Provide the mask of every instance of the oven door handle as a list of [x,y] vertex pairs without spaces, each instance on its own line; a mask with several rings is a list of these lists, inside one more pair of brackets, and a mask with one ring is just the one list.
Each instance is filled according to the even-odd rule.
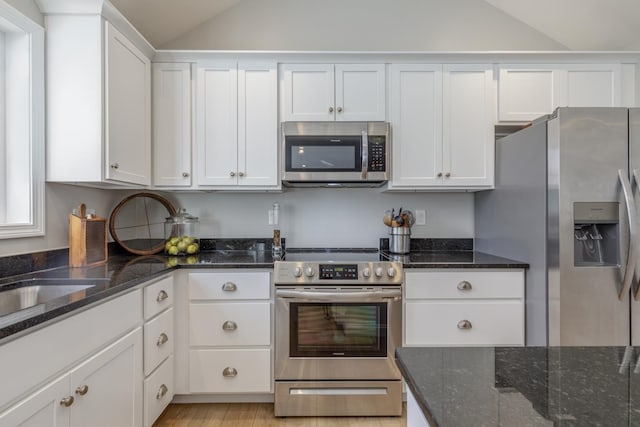
[[370,300],[393,299],[400,299],[402,295],[401,290],[359,291],[315,291],[299,290],[277,289],[276,292],[276,297],[283,298],[330,301],[351,300]]

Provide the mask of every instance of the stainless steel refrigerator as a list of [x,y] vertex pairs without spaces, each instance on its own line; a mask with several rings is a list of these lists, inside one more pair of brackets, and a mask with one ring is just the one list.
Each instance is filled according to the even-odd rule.
[[558,108],[553,114],[535,121],[531,126],[498,140],[496,144],[496,182],[494,190],[475,193],[475,249],[527,262],[531,265],[526,274],[526,345],[624,346],[640,344],[640,294],[635,266],[638,254],[638,219],[636,213],[640,208],[640,109],[614,108]]

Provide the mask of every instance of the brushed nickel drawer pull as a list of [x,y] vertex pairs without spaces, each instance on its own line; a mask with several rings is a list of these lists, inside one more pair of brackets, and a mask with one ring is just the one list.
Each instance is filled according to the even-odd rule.
[[225,321],[222,326],[222,329],[225,331],[233,331],[237,329],[237,324],[233,321]]
[[158,347],[163,345],[164,344],[169,340],[168,336],[164,333],[161,333],[157,340],[157,343],[156,343]]
[[462,281],[457,285],[457,289],[461,291],[470,291],[472,288],[472,286],[470,282],[466,281]]
[[87,385],[83,385],[76,388],[75,393],[81,396],[83,396],[87,393],[89,389]]
[[458,329],[464,330],[471,329],[472,327],[472,323],[468,320],[460,320],[457,325]]
[[222,285],[222,289],[223,291],[232,292],[237,290],[237,286],[235,283],[231,282],[226,282]]
[[74,400],[73,396],[68,396],[63,398],[62,398],[60,402],[60,405],[65,407],[69,407],[73,404]]
[[156,299],[157,302],[161,302],[165,300],[169,297],[166,291],[165,290],[161,290],[158,294],[158,295]]
[[168,391],[168,387],[164,384],[162,384],[159,389],[156,395],[156,399],[159,400],[163,398],[166,394]]
[[229,377],[227,378],[234,377],[237,375],[237,370],[234,368],[230,367],[226,367],[222,372],[223,377]]

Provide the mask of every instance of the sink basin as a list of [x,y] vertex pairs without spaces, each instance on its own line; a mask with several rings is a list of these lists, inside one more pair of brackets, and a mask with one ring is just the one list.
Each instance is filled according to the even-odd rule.
[[104,283],[109,281],[109,279],[61,279],[40,278],[23,280],[7,284],[0,287],[0,317],[7,316],[22,310],[31,309],[28,313],[36,313],[44,311],[44,304],[50,301],[66,296],[69,300],[80,299],[84,297],[83,291],[100,283]]

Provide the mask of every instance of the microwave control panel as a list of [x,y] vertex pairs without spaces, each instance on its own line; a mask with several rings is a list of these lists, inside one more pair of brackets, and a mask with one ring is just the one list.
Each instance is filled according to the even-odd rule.
[[368,167],[368,171],[375,172],[384,172],[386,169],[386,151],[385,136],[380,135],[376,136],[368,135],[368,156],[369,162]]

